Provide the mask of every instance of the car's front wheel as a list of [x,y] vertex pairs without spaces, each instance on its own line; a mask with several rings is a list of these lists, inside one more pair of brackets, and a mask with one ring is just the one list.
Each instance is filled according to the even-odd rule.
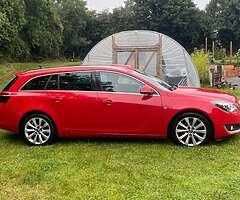
[[188,112],[190,113],[184,113],[177,117],[173,124],[173,128],[171,132],[172,134],[172,139],[178,144],[190,147],[196,146],[204,144],[209,141],[211,133],[211,127],[209,122],[203,115],[196,113]]
[[56,129],[52,120],[47,116],[43,114],[32,114],[24,119],[24,120],[21,127],[21,133],[28,144],[33,145],[44,145],[49,144],[55,139],[56,135]]

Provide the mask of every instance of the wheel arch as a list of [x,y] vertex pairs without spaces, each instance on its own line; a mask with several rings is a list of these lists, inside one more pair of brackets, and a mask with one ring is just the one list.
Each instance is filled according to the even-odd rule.
[[58,128],[54,119],[47,113],[42,111],[36,110],[31,110],[33,111],[29,111],[23,114],[23,115],[20,119],[18,124],[18,128],[20,135],[21,133],[21,128],[22,124],[26,118],[34,114],[41,114],[45,115],[51,119],[56,130],[56,134],[58,135]]
[[205,113],[199,110],[191,109],[187,110],[183,110],[175,114],[170,121],[167,128],[167,137],[170,138],[171,136],[171,129],[175,120],[176,120],[176,118],[185,113],[194,113],[199,114],[206,118],[209,121],[211,130],[212,132],[211,139],[213,139],[215,135],[215,128],[213,123],[210,117]]

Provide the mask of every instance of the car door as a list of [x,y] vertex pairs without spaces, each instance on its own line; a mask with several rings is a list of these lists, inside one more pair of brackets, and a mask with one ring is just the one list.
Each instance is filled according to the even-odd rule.
[[131,134],[133,135],[146,134],[150,136],[153,135],[157,135],[161,134],[162,110],[162,104],[161,97],[158,93],[151,95],[147,96],[140,93],[141,87],[145,85],[144,83],[128,75],[122,73],[106,71],[101,71],[97,73],[99,84],[98,98],[101,103],[100,110],[100,122],[101,126],[100,129],[102,133],[113,134],[119,134],[126,135]]
[[[50,103],[52,108],[59,118],[62,124],[61,124],[66,135],[73,136],[85,133],[93,133],[99,130],[98,124],[99,120],[99,102],[95,88],[95,81],[94,83],[92,72],[82,72],[62,73],[56,76],[52,76],[46,88],[46,90],[50,99]],[[58,86],[59,90],[53,90]]]

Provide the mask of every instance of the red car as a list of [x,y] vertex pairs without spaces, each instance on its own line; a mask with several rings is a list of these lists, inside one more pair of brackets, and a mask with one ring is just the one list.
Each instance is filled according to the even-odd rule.
[[0,128],[13,132],[21,134],[29,144],[36,145],[43,145],[51,143],[57,137],[123,137],[170,138],[179,144],[189,146],[196,146],[206,143],[209,139],[213,138],[217,139],[238,133],[240,133],[240,109],[238,99],[232,95],[211,90],[187,87],[172,87],[163,81],[127,66],[77,66],[75,67],[62,67],[29,71],[20,73],[8,84],[0,94]]

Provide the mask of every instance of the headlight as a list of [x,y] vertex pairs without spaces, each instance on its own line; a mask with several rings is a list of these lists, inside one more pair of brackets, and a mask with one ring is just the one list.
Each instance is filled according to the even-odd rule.
[[237,107],[234,103],[227,102],[223,102],[213,101],[214,102],[210,102],[212,103],[216,106],[226,111],[233,113],[233,112],[237,112],[239,111]]

